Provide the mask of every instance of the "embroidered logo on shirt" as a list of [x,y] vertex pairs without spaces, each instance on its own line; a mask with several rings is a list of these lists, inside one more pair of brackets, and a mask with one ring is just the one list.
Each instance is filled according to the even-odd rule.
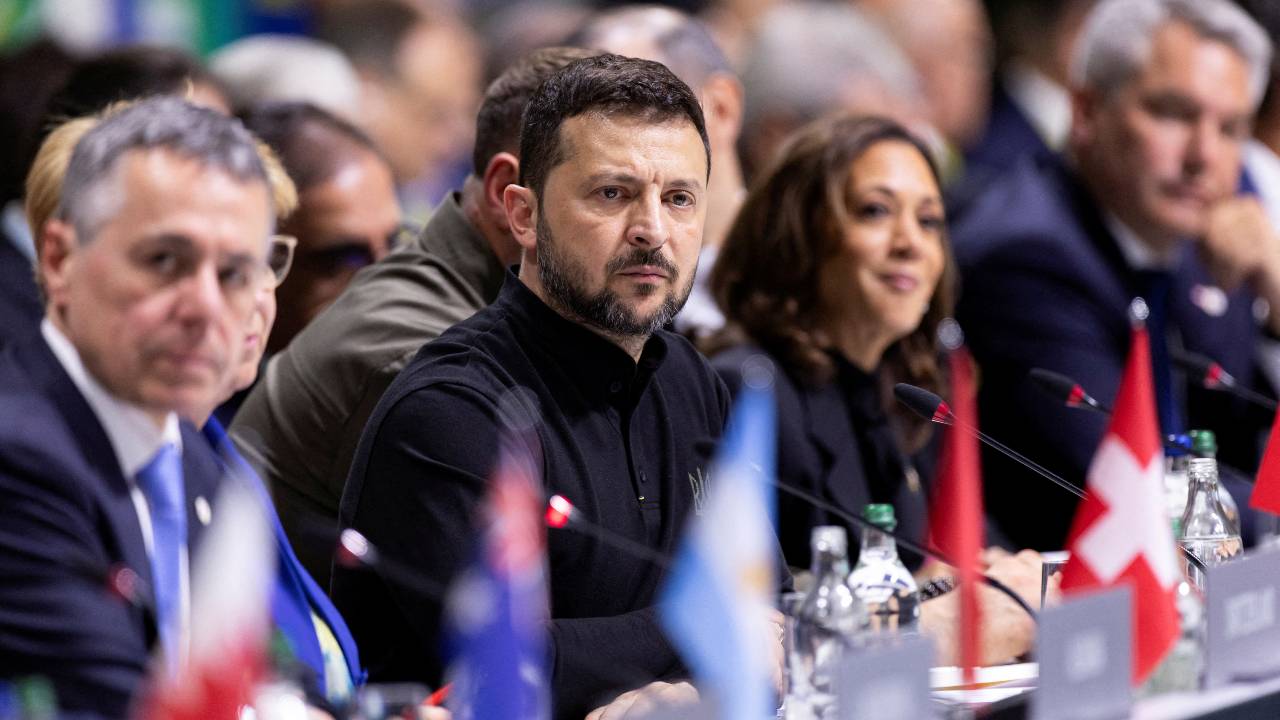
[[697,468],[694,473],[688,473],[688,479],[693,493],[695,514],[698,516],[702,516],[708,499],[708,490],[709,476],[704,474],[702,468]]

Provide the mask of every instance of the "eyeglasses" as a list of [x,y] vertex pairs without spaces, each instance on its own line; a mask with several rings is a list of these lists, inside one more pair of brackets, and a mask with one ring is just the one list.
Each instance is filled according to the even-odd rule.
[[267,258],[266,266],[269,271],[267,278],[269,286],[273,289],[283,283],[291,269],[298,241],[296,237],[278,234],[270,237]]

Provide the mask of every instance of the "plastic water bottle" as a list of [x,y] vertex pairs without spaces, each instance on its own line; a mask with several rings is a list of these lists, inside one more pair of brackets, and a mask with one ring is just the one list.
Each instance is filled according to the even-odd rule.
[[[1243,548],[1238,526],[1233,526],[1230,522],[1220,500],[1216,462],[1213,458],[1196,457],[1189,460],[1189,476],[1190,488],[1187,505],[1181,520],[1182,531],[1180,544],[1207,567],[1227,562],[1241,555]],[[1187,575],[1202,593],[1205,587],[1204,573],[1192,564],[1187,565]]]
[[[1215,473],[1217,472],[1216,455],[1217,446],[1215,434],[1209,430],[1193,430],[1188,433],[1192,440],[1192,454],[1196,457],[1213,459],[1215,464]],[[1219,500],[1225,512],[1225,517],[1236,535],[1241,535],[1241,527],[1240,512],[1237,504],[1231,494],[1225,490],[1220,483],[1217,483],[1217,492]]]
[[893,537],[887,533],[897,528],[892,504],[868,504],[864,510],[864,517],[879,529],[866,528],[863,532],[859,559],[848,580],[849,586],[867,611],[870,633],[896,633],[913,632],[918,629],[920,599],[916,582],[899,557]]
[[837,526],[819,526],[812,529],[811,538],[811,568],[815,583],[799,607],[796,620],[794,653],[788,660],[793,677],[799,685],[796,692],[803,697],[788,698],[787,704],[792,707],[806,705],[813,717],[824,717],[834,711],[836,674],[844,652],[865,625],[866,617],[864,609],[845,581],[848,571],[847,537],[844,528]]
[[[1173,692],[1188,692],[1199,690],[1204,666],[1204,619],[1203,600],[1200,592],[1183,574],[1179,579],[1176,589],[1175,601],[1181,625],[1179,637],[1172,649],[1146,682],[1141,691],[1141,695],[1156,695]],[[1181,535],[1181,520],[1177,519],[1173,524],[1175,539]]]

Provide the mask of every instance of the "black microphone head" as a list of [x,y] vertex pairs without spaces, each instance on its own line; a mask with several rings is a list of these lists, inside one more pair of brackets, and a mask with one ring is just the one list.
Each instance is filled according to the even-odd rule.
[[894,388],[894,394],[898,401],[902,403],[921,417],[932,422],[946,423],[951,414],[949,406],[936,394],[917,386],[904,383],[897,383]]
[[1082,404],[1087,404],[1090,399],[1079,384],[1070,378],[1059,373],[1042,368],[1032,368],[1028,375],[1037,387],[1056,400],[1072,407],[1077,407]]
[[1211,389],[1220,386],[1232,387],[1235,379],[1229,374],[1216,362],[1204,355],[1176,348],[1169,348],[1170,360],[1175,366],[1193,376],[1199,384]]

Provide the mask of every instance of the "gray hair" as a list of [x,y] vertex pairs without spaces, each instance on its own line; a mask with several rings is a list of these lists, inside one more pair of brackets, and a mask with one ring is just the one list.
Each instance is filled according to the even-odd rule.
[[1072,82],[1078,87],[1091,89],[1108,96],[1136,75],[1150,56],[1154,36],[1164,23],[1175,21],[1187,24],[1202,37],[1223,43],[1237,52],[1249,66],[1249,85],[1254,108],[1260,102],[1266,86],[1272,54],[1272,45],[1262,28],[1237,6],[1226,0],[1104,0],[1090,13],[1077,45],[1072,67]]
[[762,118],[781,112],[796,114],[806,119],[814,119],[831,111],[851,77],[872,82],[891,95],[917,103],[920,96],[919,80],[914,67],[885,31],[864,13],[846,3],[798,2],[779,6],[769,12],[760,24],[761,30],[751,49],[741,78],[746,92],[745,125],[752,126]]
[[260,182],[269,188],[268,176],[259,156],[255,139],[239,121],[173,97],[165,96],[140,101],[104,118],[79,141],[72,154],[64,178],[57,215],[74,226],[81,242],[88,242],[102,223],[117,210],[123,198],[110,183],[122,157],[131,151],[162,149],[222,171],[241,182]]

